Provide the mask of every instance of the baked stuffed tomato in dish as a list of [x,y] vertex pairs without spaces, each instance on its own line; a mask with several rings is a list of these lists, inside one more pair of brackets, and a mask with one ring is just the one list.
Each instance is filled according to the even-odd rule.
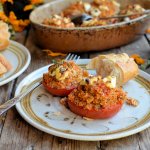
[[81,116],[94,119],[102,119],[109,118],[113,116],[118,113],[121,108],[123,104],[126,99],[126,93],[120,88],[115,88],[115,77],[108,77],[103,79],[99,76],[95,77],[88,77],[81,81],[77,88],[72,91],[68,96],[67,101],[69,107],[72,112]]
[[67,96],[72,90],[76,88],[78,84],[82,79],[84,77],[88,76],[88,72],[84,70],[77,65],[72,61],[61,61],[51,65],[48,69],[48,73],[43,74],[43,85],[47,91],[53,95],[58,96]]

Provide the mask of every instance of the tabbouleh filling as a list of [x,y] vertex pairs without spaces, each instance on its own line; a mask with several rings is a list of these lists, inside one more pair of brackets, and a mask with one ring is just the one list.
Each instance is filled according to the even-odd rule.
[[68,96],[68,100],[74,103],[79,106],[83,107],[83,109],[87,109],[89,110],[93,109],[98,110],[101,108],[105,108],[111,106],[112,106],[115,104],[123,104],[127,97],[126,93],[120,88],[112,88],[108,86],[107,85],[100,77],[97,77],[97,80],[94,80],[92,83],[92,84],[89,82],[92,78],[96,78],[95,77],[91,77],[91,78],[89,81],[89,78],[85,79],[85,83],[83,85],[83,79],[82,81],[78,87],[71,92]]

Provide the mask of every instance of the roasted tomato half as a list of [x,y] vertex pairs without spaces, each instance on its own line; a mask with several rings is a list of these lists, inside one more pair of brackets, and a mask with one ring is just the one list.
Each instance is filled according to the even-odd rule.
[[72,102],[68,100],[67,103],[68,101],[68,105],[71,111],[74,112],[74,113],[84,117],[95,119],[104,119],[112,117],[116,114],[118,113],[121,108],[123,104],[122,103],[116,104],[113,105],[105,108],[101,108],[98,110],[92,109],[88,110],[90,109],[84,109],[83,107],[79,106]]
[[57,96],[61,96],[61,97],[66,96],[71,93],[69,92],[73,92],[71,91],[76,87],[72,87],[69,89],[61,89],[53,88],[48,85],[44,82],[42,83],[46,90],[53,95]]
[[103,79],[99,76],[91,76],[81,81],[77,88],[72,91],[68,96],[67,101],[69,107],[71,111],[81,116],[94,119],[102,119],[109,118],[115,115],[121,108],[123,104],[127,97],[125,92],[120,88],[115,88],[115,83],[111,81],[114,81],[114,78],[106,77],[108,78]]
[[81,81],[84,76],[88,76],[88,72],[83,70],[83,69],[72,61],[58,61],[58,62],[50,66],[49,65],[48,72],[43,74],[43,84],[46,89],[53,95],[60,96],[67,96],[73,89],[77,87],[79,82]]

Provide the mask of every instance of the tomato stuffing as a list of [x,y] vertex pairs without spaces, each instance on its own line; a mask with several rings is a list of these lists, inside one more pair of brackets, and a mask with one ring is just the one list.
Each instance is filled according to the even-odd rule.
[[114,82],[114,78],[110,79],[110,77],[106,80],[103,79],[99,76],[91,77],[89,77],[81,81],[77,88],[72,91],[68,96],[67,101],[67,103],[71,111],[83,117],[85,117],[95,119],[103,119],[111,117],[118,113],[121,108],[123,104],[126,99],[126,94],[122,89],[118,88],[114,88],[114,84],[113,87],[111,81],[112,79]]
[[51,65],[48,69],[48,72],[43,74],[43,85],[47,91],[49,91],[52,95],[61,96],[67,96],[73,89],[77,87],[78,83],[81,81],[84,76],[88,76],[88,75],[87,71],[85,71],[72,61],[60,61],[55,64]]

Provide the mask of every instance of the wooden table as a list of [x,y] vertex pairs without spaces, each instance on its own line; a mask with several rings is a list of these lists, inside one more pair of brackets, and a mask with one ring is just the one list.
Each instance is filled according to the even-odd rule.
[[[118,149],[125,150],[141,150],[150,149],[150,128],[146,130],[135,135],[130,136],[125,138],[109,141],[104,141],[88,142],[78,141],[60,138],[52,135],[50,135],[38,130],[30,125],[24,120],[22,118],[18,113],[15,108],[11,108],[5,115],[1,116],[0,123],[0,150],[62,150],[60,149],[67,150],[114,150]],[[26,76],[31,72],[37,69],[50,63],[52,58],[49,57],[37,47],[33,43],[32,39],[33,39],[31,32],[28,32],[24,32],[16,35],[15,40],[21,43],[27,47],[31,51],[32,60],[30,65],[28,69],[19,77],[10,83],[0,87],[0,103],[4,103],[8,99],[13,98],[15,90],[19,82]],[[143,35],[140,39],[128,45],[106,51],[100,52],[95,52],[83,54],[80,54],[81,58],[91,58],[99,54],[114,53],[118,53],[125,52],[130,55],[134,53],[138,54],[144,58],[150,57],[150,35]],[[150,73],[150,69],[145,70]]]

